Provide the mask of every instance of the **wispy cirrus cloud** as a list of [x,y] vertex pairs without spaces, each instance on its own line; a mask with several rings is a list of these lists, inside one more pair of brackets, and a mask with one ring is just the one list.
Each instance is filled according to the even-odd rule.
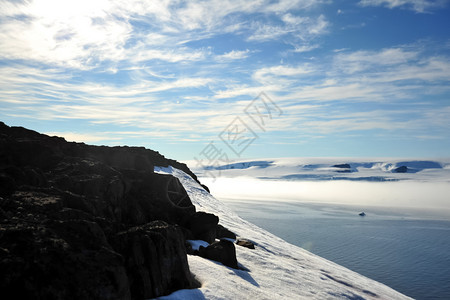
[[217,60],[221,61],[238,60],[247,58],[250,54],[250,50],[248,49],[244,50],[233,50],[229,52],[223,54],[216,57]]
[[58,3],[42,0],[37,0],[30,2],[17,2],[3,1],[0,16],[3,21],[0,37],[3,42],[0,48],[0,57],[4,59],[17,60],[24,59],[78,69],[90,69],[101,66],[106,62],[112,63],[123,62],[140,62],[154,59],[173,62],[200,60],[205,57],[204,49],[193,49],[181,46],[187,42],[210,37],[223,31],[224,27],[234,30],[240,30],[251,39],[259,40],[274,37],[274,31],[278,31],[283,35],[291,33],[301,36],[319,35],[326,24],[324,16],[320,16],[316,19],[308,17],[297,17],[287,14],[282,17],[284,24],[279,28],[261,24],[249,26],[245,19],[245,14],[258,14],[262,15],[286,12],[293,7],[309,7],[315,4],[311,1],[281,1],[277,4],[266,1],[250,1],[243,3],[235,1],[203,1],[199,2],[155,1],[144,5],[141,1],[97,1],[93,3],[84,0],[76,3],[72,1],[58,1]]
[[[449,125],[448,107],[442,107],[441,113],[434,111],[432,102],[425,104],[415,103],[423,98],[424,93],[432,97],[450,91],[447,85],[450,74],[450,67],[446,58],[440,55],[429,55],[422,45],[407,45],[370,51],[336,51],[327,61],[297,65],[279,65],[255,69],[252,75],[253,85],[233,86],[216,93],[216,97],[221,98],[249,96],[255,93],[258,89],[267,87],[270,94],[284,110],[285,114],[283,120],[278,120],[273,129],[282,132],[289,131],[289,127],[297,127],[297,134],[287,138],[283,138],[285,142],[307,136],[312,132],[319,136],[326,136],[331,134],[359,136],[375,131],[380,135],[385,134],[400,137],[409,136],[419,139],[430,135],[430,124],[433,128],[433,132],[443,133]],[[396,109],[408,104],[408,108]],[[431,84],[434,89],[427,89]],[[436,121],[431,119],[434,114]]]
[[248,38],[249,41],[267,41],[281,38],[289,35],[293,38],[300,41],[309,41],[325,33],[329,24],[324,15],[320,15],[315,18],[294,16],[290,14],[284,14],[281,19],[282,23],[269,24],[265,22],[253,22],[251,26],[253,29],[253,33]]
[[223,89],[216,93],[216,97],[231,97],[239,95],[251,94],[256,89],[264,87],[275,93],[283,93],[282,98],[305,101],[330,101],[337,100],[377,102],[386,99],[413,98],[417,96],[417,91],[424,88],[429,84],[437,84],[434,89],[438,94],[445,88],[450,74],[450,65],[446,56],[438,55],[427,55],[422,46],[409,45],[370,51],[351,51],[347,50],[336,52],[325,61],[298,65],[275,65],[259,68],[254,70],[251,77],[253,84],[231,86],[227,89]]
[[369,69],[372,69],[377,66],[391,66],[409,63],[417,58],[419,53],[418,50],[408,50],[401,48],[387,48],[380,51],[359,51],[348,53],[340,53],[334,57],[334,66],[338,68],[345,73],[351,74],[353,73],[365,71]]
[[404,8],[413,10],[418,13],[422,13],[429,12],[430,10],[442,7],[446,4],[447,0],[439,0],[435,1],[429,0],[362,0],[358,3],[362,6],[382,6],[390,8],[390,9],[399,7],[400,8]]
[[[294,144],[305,138],[331,138],[335,135],[361,136],[372,130],[382,134],[410,134],[414,128],[418,136],[447,136],[443,132],[449,118],[445,95],[449,93],[450,64],[445,42],[437,47],[432,40],[417,39],[403,44],[375,43],[370,47],[350,44],[364,35],[340,40],[350,24],[360,24],[361,20],[348,20],[354,11],[369,11],[374,6],[410,9],[408,13],[432,11],[436,7],[429,1],[362,1],[338,9],[343,13],[336,14],[336,5],[330,1],[297,0],[201,1],[156,0],[151,2],[118,0],[110,1],[0,1],[0,116],[5,119],[47,125],[46,132],[58,133],[71,139],[114,144],[156,139],[170,143],[183,142],[204,143],[215,137],[237,116],[245,117],[243,110],[261,91],[265,91],[283,110],[284,116],[270,125],[273,134],[267,133],[274,143]],[[363,31],[372,24],[367,20],[367,26],[355,28],[351,32]],[[411,110],[403,109],[404,105],[414,106]]]

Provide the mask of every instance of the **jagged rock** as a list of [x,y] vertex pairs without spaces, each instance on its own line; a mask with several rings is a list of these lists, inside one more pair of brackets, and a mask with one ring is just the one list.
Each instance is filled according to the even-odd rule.
[[54,169],[57,164],[64,158],[71,157],[81,157],[91,161],[97,161],[117,169],[148,170],[153,171],[153,165],[166,167],[170,165],[185,172],[197,181],[196,175],[190,171],[186,164],[182,163],[166,158],[158,152],[140,147],[118,147],[92,146],[82,143],[66,142],[63,138],[57,137],[50,137],[22,127],[9,127],[0,121],[0,160],[6,165],[12,165],[20,168],[27,165],[32,165],[37,166],[42,170]]
[[229,230],[223,226],[219,224],[218,224],[216,228],[216,237],[217,239],[224,238],[236,239],[236,234]]
[[255,247],[254,243],[246,239],[238,239],[236,242],[237,245],[251,249],[255,249]]
[[209,194],[210,192],[210,191],[208,187],[206,185],[202,184],[201,185],[205,191],[206,190]]
[[[190,288],[195,284],[189,270],[184,242],[184,233],[191,230],[174,225],[196,217],[195,208],[178,179],[172,176],[153,173],[153,167],[171,165],[182,170],[196,178],[185,165],[166,158],[154,151],[136,147],[117,147],[91,146],[80,143],[68,143],[63,138],[51,137],[19,127],[9,127],[0,122],[0,279],[0,289],[3,295],[13,295],[19,299],[142,299],[166,295],[177,289]],[[192,228],[197,235],[211,236],[211,225],[215,229],[218,219],[212,215],[191,222]],[[204,221],[207,229],[202,231],[200,221]]]
[[222,241],[217,241],[211,244],[207,247],[200,247],[199,252],[199,256],[219,262],[229,267],[237,269],[238,267],[236,256],[236,250],[234,245],[232,242],[225,240],[220,240]]
[[216,230],[219,220],[219,218],[213,214],[208,213],[204,212],[198,212],[191,215],[186,219],[184,220],[183,224],[192,234],[192,239],[201,240],[205,241],[211,244],[215,241],[216,237]]

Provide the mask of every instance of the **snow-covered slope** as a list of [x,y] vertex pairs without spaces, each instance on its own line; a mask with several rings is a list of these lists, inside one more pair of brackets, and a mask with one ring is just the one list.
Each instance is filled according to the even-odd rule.
[[256,249],[252,250],[244,247],[236,246],[237,258],[241,266],[249,271],[237,270],[226,267],[221,264],[196,256],[189,256],[189,264],[192,272],[202,283],[202,288],[191,290],[181,290],[160,299],[306,299],[409,299],[409,298],[384,285],[317,256],[305,250],[290,244],[262,229],[240,218],[220,201],[209,194],[188,175],[181,171],[173,168],[163,168],[155,167],[156,172],[171,174],[179,178],[185,188],[198,211],[204,211],[213,213],[219,216],[221,224],[234,232],[240,237],[248,239],[255,243]]

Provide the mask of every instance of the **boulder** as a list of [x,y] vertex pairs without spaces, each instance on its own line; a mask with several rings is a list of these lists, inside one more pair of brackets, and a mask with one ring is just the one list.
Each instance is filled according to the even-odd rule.
[[236,239],[236,234],[229,230],[223,226],[219,224],[218,224],[216,228],[216,238],[219,239],[223,238]]
[[211,244],[215,241],[216,237],[216,231],[219,220],[219,218],[213,214],[208,213],[204,212],[197,212],[189,216],[183,223],[184,227],[186,227],[192,234],[192,239],[205,241]]
[[210,193],[210,191],[208,187],[206,185],[202,184],[201,183],[202,188],[209,193]]
[[207,247],[200,247],[199,252],[199,256],[212,260],[219,262],[226,266],[237,269],[238,267],[236,256],[236,250],[234,245],[232,242],[225,240],[220,240],[222,241],[217,241],[211,244]]
[[255,249],[255,247],[254,243],[249,240],[240,238],[236,242],[237,245],[251,249]]

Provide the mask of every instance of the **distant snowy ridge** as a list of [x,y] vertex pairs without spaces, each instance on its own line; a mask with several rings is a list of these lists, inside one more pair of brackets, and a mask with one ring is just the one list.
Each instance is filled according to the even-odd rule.
[[[354,162],[338,163],[334,164],[330,163],[308,164],[300,164],[296,166],[301,169],[327,169],[336,171],[340,169],[350,168],[354,171],[358,171],[358,168],[375,169],[379,169],[385,171],[391,171],[398,167],[405,166],[414,172],[421,171],[427,169],[441,169],[445,167],[440,162],[424,160],[415,160],[411,161],[385,162]],[[269,161],[261,161],[247,161],[239,162],[217,166],[208,166],[204,169],[215,169],[219,170],[236,169],[246,169],[253,167],[265,168],[276,165],[275,160]],[[284,161],[281,158],[280,161]]]
[[220,165],[212,165],[199,167],[192,163],[190,168],[200,177],[229,177],[248,176],[261,179],[282,180],[340,180],[363,181],[388,181],[411,180],[440,180],[442,179],[450,181],[450,163],[446,161],[422,160],[406,160],[398,159],[382,161],[382,160],[328,158],[277,158],[279,159],[255,160],[244,160],[227,163]]
[[202,283],[202,288],[191,290],[181,290],[160,299],[294,299],[411,299],[406,296],[378,282],[372,280],[288,243],[264,230],[240,218],[225,205],[203,189],[197,182],[184,172],[171,167],[165,168],[155,167],[155,172],[171,174],[180,180],[198,211],[212,212],[220,218],[220,223],[241,237],[251,240],[257,246],[254,250],[238,246],[236,248],[238,262],[250,271],[232,269],[218,263],[196,256],[189,256],[189,265],[192,272]]

